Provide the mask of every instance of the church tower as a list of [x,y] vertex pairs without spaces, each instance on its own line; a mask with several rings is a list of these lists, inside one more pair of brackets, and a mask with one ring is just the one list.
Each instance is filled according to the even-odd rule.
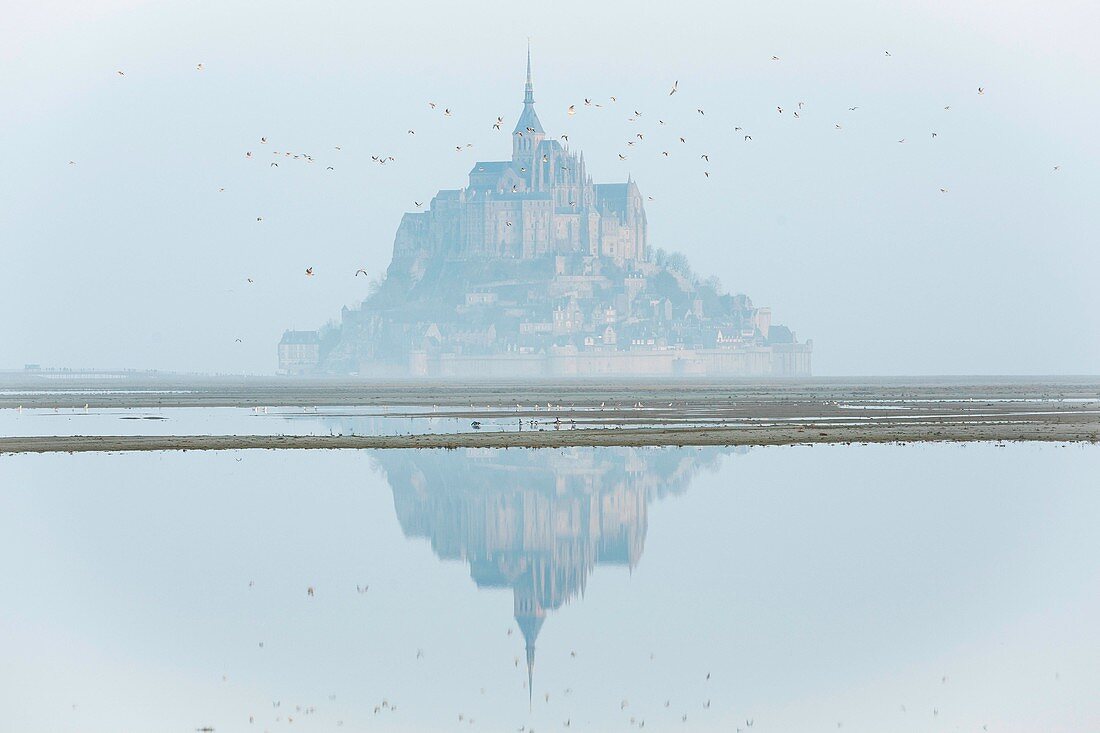
[[535,111],[531,70],[530,46],[528,46],[527,61],[527,68],[523,109],[513,133],[513,147],[512,160],[514,165],[526,167],[529,173],[532,169],[533,158],[539,145],[545,137],[545,132]]

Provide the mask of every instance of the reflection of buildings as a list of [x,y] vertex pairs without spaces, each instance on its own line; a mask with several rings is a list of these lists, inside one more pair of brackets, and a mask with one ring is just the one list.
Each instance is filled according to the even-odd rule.
[[406,536],[427,538],[440,558],[467,561],[478,588],[512,588],[515,618],[525,638],[529,679],[533,671],[536,638],[549,610],[557,609],[584,590],[588,575],[598,563],[634,567],[641,557],[647,524],[647,508],[651,499],[684,491],[697,468],[714,463],[727,449],[574,449],[563,452],[546,450],[382,451],[375,455],[392,485],[396,513]]

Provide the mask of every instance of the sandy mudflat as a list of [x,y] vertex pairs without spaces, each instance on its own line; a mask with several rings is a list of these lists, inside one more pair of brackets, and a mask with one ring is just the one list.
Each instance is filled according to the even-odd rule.
[[441,415],[473,421],[506,417],[515,427],[441,434],[308,436],[304,435],[42,436],[0,438],[0,452],[78,452],[83,451],[374,448],[749,445],[872,442],[975,441],[1100,441],[1100,378],[841,379],[703,382],[644,381],[493,383],[383,383],[348,380],[317,380],[169,377],[99,380],[49,379],[10,374],[0,378],[0,409],[219,407],[304,407],[375,406],[397,415],[402,407],[429,407]]
[[640,428],[411,435],[407,436],[96,436],[0,438],[0,452],[54,452],[279,449],[354,449],[508,447],[526,448],[580,446],[691,446],[720,445],[786,445],[827,443],[932,442],[998,441],[1100,442],[1100,420],[1094,418],[1086,421],[952,423],[948,422],[887,424],[860,426],[821,425],[695,428]]
[[768,380],[632,380],[444,381],[371,381],[351,379],[303,379],[264,377],[205,377],[165,375],[123,377],[110,379],[16,372],[0,374],[0,408],[69,408],[164,407],[270,406],[357,406],[370,405],[510,407],[552,404],[565,406],[630,405],[640,401],[649,409],[673,401],[675,406],[716,407],[821,403],[832,401],[943,400],[1053,400],[1077,398],[1100,399],[1100,377],[839,378]]

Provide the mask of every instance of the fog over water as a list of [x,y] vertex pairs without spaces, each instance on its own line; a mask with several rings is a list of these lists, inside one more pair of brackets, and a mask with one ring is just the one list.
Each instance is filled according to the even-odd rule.
[[[1100,52],[1093,41],[1100,11],[1091,3],[873,3],[563,2],[531,7],[502,2],[412,4],[74,1],[28,2],[3,3],[0,86],[6,153],[0,180],[0,250],[8,276],[0,296],[0,369],[40,364],[268,373],[275,370],[275,346],[284,328],[316,328],[368,294],[355,269],[384,272],[401,215],[442,188],[460,187],[475,160],[505,160],[521,103],[526,39],[531,37],[537,110],[550,136],[567,133],[597,181],[635,179],[645,195],[651,245],[687,254],[695,271],[772,308],[775,318],[814,342],[815,374],[1096,373],[1100,368],[1100,260],[1095,245],[1100,159],[1093,123],[1100,111]],[[316,164],[269,167],[270,149],[310,152]],[[626,140],[640,131],[648,137],[620,161]],[[393,166],[372,165],[371,154],[394,155]],[[449,119],[428,108],[429,100],[454,111]]]

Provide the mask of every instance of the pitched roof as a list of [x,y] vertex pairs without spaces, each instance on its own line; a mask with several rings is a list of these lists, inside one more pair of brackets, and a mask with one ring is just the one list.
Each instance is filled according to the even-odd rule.
[[295,345],[319,344],[319,334],[315,331],[291,331],[289,330],[284,332],[280,344]]
[[544,129],[534,109],[533,103],[525,103],[521,114],[514,130],[512,134],[521,133],[527,134],[532,131],[539,133],[545,133]]

